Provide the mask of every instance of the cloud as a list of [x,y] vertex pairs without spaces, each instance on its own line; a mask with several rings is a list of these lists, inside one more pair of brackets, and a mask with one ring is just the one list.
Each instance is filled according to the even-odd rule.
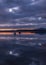
[[[37,15],[41,13],[41,14],[45,12],[46,13],[46,0],[0,0],[0,23],[16,23],[16,22],[19,22],[19,23],[22,22],[23,23],[23,22],[26,22],[27,23],[27,22],[31,22],[32,23],[31,21],[33,20],[33,22],[35,22],[35,20],[37,21],[38,24],[38,21],[37,20],[39,19],[39,20],[41,20],[41,15],[40,16],[36,16]],[[36,17],[40,17],[36,20],[36,18],[34,18],[36,16]],[[33,17],[33,18],[30,18],[30,17]],[[31,4],[33,4],[32,6]],[[15,22],[14,20],[16,20]],[[18,20],[18,21],[17,21]]]

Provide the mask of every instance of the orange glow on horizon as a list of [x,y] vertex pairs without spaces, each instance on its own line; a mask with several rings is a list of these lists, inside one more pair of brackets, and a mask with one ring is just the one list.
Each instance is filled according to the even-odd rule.
[[[36,33],[26,32],[21,32],[20,34],[27,35],[34,34]],[[15,33],[19,35],[19,32]]]
[[13,35],[13,33],[9,32],[0,32],[0,35]]
[[[0,32],[0,35],[14,35],[14,33],[12,32]],[[22,32],[21,34],[25,35],[36,34],[34,33],[26,32]],[[17,33],[16,31],[16,35],[19,35],[18,31]]]
[[2,31],[7,30],[5,31],[12,30],[33,30],[35,28],[0,28],[0,31],[4,30]]
[[[0,28],[0,31],[6,31],[17,30],[34,30],[31,28]],[[14,35],[14,32],[0,32],[0,35]],[[27,35],[34,34],[36,33],[28,32],[21,32],[20,34]],[[19,32],[16,32],[16,35],[19,35]]]

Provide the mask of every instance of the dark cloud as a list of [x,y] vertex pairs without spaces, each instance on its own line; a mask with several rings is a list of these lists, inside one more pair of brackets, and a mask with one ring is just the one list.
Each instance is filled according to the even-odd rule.
[[[43,14],[41,13],[45,14],[44,13],[46,14],[46,0],[0,0],[0,21],[4,21],[2,23],[6,21],[14,19],[26,17],[37,16],[38,14]],[[20,9],[15,8],[15,7],[19,7]],[[12,11],[12,9],[13,9],[13,10]],[[40,16],[41,15],[39,15],[39,16]],[[11,21],[9,21],[9,22],[10,22]]]

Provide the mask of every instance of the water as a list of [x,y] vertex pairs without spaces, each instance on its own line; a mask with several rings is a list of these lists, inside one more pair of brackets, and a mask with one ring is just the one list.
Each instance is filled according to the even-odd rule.
[[[41,65],[41,62],[43,65],[42,61],[43,63],[43,60],[41,60],[46,57],[46,53],[44,52],[46,52],[46,48],[42,47],[42,44],[46,44],[46,34],[44,35],[35,34],[25,35],[19,34],[21,35],[12,36],[14,35],[10,36],[0,36],[0,64],[3,65],[1,64],[6,65],[4,64],[8,65],[6,64],[11,65],[11,64],[14,65],[12,64],[16,65],[14,64],[19,65]],[[45,60],[46,59],[44,59],[44,60]]]
[[[0,65],[46,65],[46,34],[35,34],[25,35],[19,34],[21,35],[15,35],[17,36],[11,35],[10,36],[8,35],[9,36],[5,35],[7,36],[3,35],[0,35]],[[41,28],[46,28],[46,0],[0,0],[0,28],[29,28],[33,29],[36,28],[34,29],[38,28],[36,29]]]

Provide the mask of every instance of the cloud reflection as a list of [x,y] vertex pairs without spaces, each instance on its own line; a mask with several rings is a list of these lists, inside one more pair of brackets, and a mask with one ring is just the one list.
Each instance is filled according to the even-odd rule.
[[7,55],[8,54],[15,56],[20,56],[20,54],[15,52],[14,54],[14,50],[12,51],[8,51]]

